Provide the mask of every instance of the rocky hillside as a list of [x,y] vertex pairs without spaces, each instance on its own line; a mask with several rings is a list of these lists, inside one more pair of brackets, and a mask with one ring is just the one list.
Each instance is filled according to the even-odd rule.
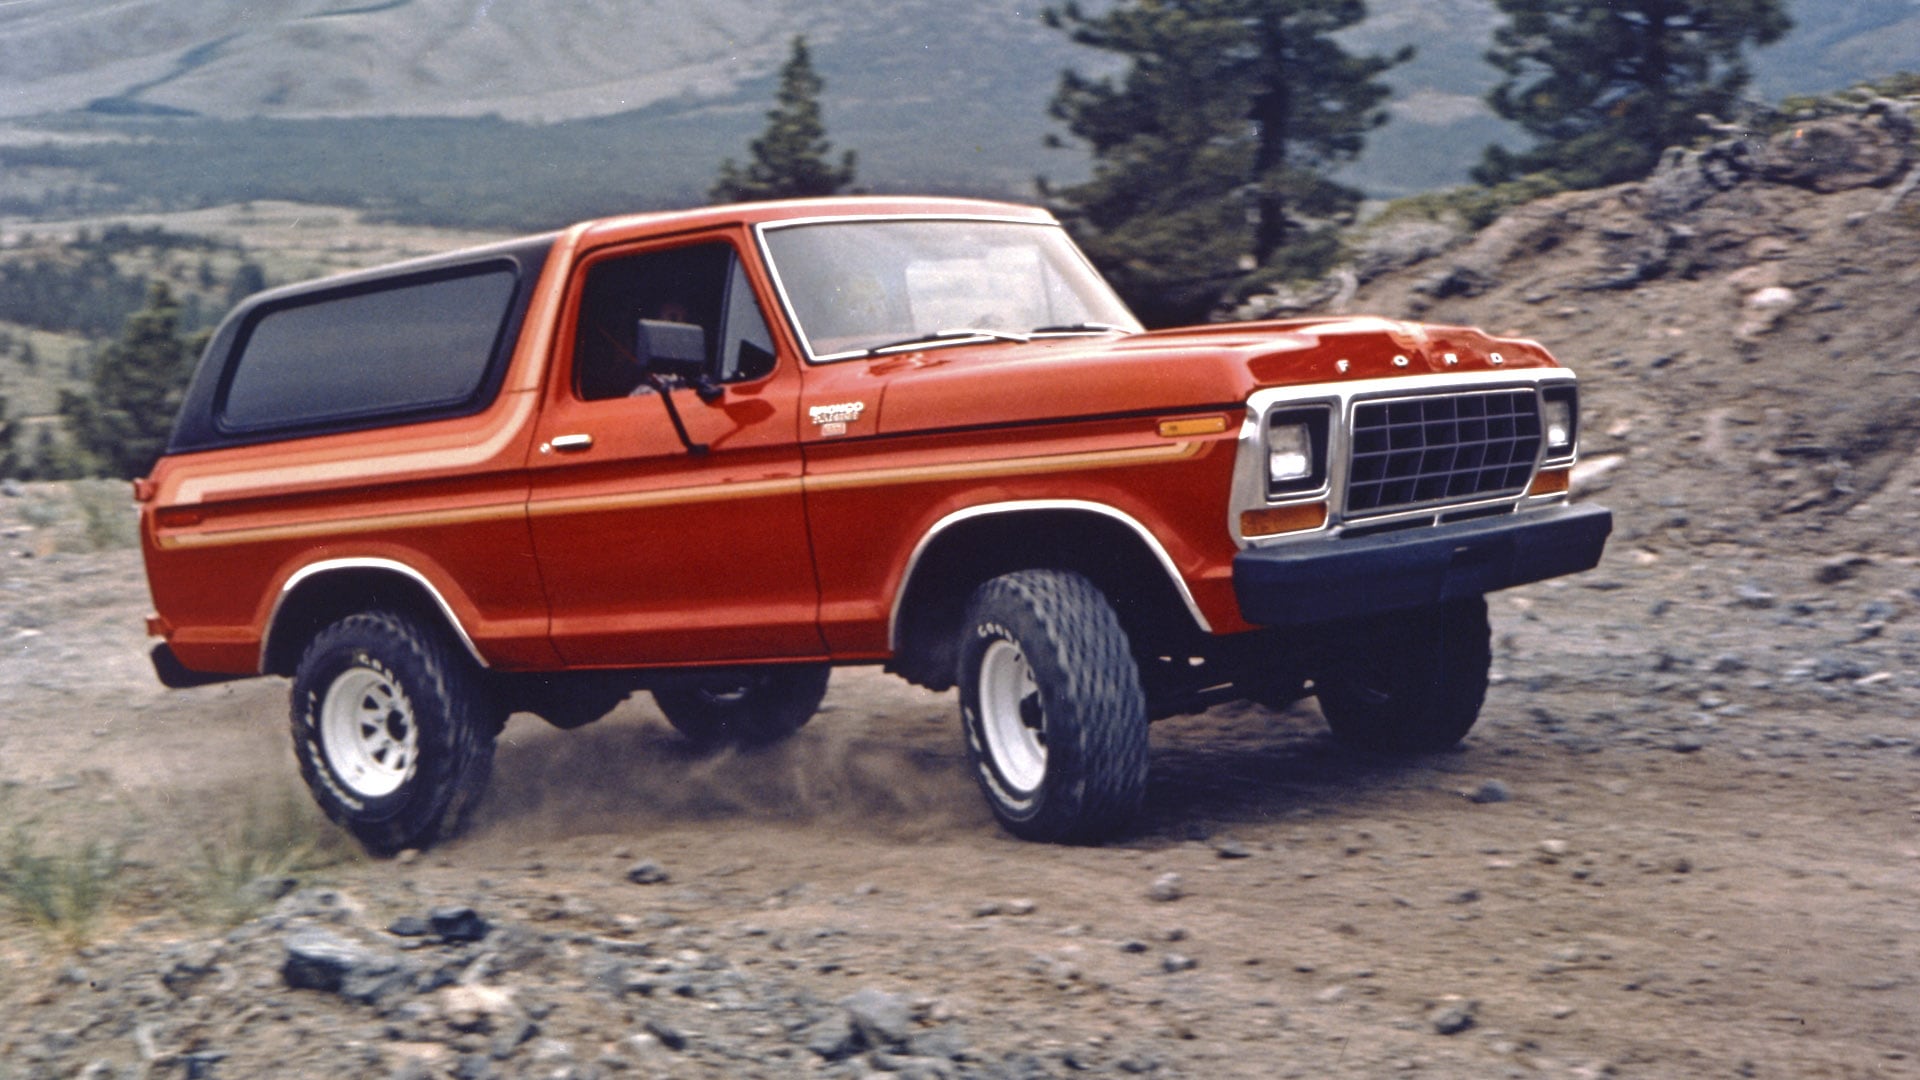
[[[1737,132],[1702,150],[1673,152],[1646,183],[1564,195],[1528,205],[1471,237],[1434,222],[1383,225],[1368,242],[1347,288],[1292,300],[1295,308],[1369,311],[1474,325],[1539,339],[1583,374],[1585,484],[1619,508],[1624,540],[1653,535],[1690,542],[1830,553],[1855,549],[1908,556],[1920,553],[1920,347],[1912,334],[1920,267],[1920,184],[1911,111],[1920,101],[1878,102],[1765,137]],[[1244,316],[1287,310],[1279,298],[1267,298],[1239,312]]]

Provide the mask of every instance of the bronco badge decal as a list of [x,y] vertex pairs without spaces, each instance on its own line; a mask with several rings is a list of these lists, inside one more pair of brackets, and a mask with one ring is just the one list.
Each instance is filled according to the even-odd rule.
[[819,428],[821,434],[827,436],[845,434],[848,424],[857,421],[865,409],[865,403],[861,401],[810,406],[808,411],[811,422]]

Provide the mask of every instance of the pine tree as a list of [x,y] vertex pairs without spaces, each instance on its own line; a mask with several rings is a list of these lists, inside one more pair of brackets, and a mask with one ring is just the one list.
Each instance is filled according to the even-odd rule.
[[268,284],[264,270],[256,263],[247,259],[238,266],[228,288],[226,296],[226,306],[229,310],[250,296],[267,288]]
[[804,36],[793,38],[790,57],[781,70],[776,108],[766,114],[768,123],[764,133],[750,144],[751,160],[743,170],[730,158],[721,164],[719,177],[708,193],[717,202],[735,202],[831,195],[847,189],[855,180],[856,154],[847,150],[837,166],[829,163],[832,145],[825,137],[819,99],[825,83],[814,70]]
[[1744,50],[1778,41],[1792,26],[1780,0],[1494,0],[1507,21],[1497,29],[1487,60],[1507,76],[1487,96],[1493,110],[1531,135],[1535,145],[1517,154],[1498,146],[1489,147],[1474,177],[1488,185],[1539,172],[1569,187],[1593,187],[1637,179],[1649,173],[1667,146],[1683,145],[1707,131],[1703,116],[1727,117],[1751,78]]
[[10,404],[5,395],[0,395],[0,479],[20,477],[22,461],[18,445],[22,432],[12,418]]
[[106,347],[92,370],[88,394],[61,391],[60,410],[80,450],[108,475],[132,479],[146,474],[164,449],[194,361],[194,345],[179,335],[179,308],[168,286],[162,282],[151,285],[147,306],[128,317],[120,338]]
[[1409,48],[1390,56],[1350,54],[1334,36],[1366,18],[1364,0],[1133,0],[1090,15],[1074,3],[1044,12],[1049,25],[1068,31],[1076,42],[1125,58],[1130,65],[1119,78],[1064,73],[1050,111],[1094,155],[1093,177],[1084,183],[1050,191],[1094,258],[1148,323],[1187,322],[1203,316],[1221,295],[1252,270],[1263,276],[1303,276],[1324,270],[1331,243],[1327,225],[1352,215],[1361,193],[1331,179],[1332,170],[1360,154],[1367,133],[1384,123],[1389,89],[1379,76],[1413,55]]

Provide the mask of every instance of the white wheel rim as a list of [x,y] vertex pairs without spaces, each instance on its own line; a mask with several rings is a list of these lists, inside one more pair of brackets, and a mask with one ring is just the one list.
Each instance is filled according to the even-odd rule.
[[320,710],[320,738],[329,766],[342,783],[362,798],[379,798],[396,792],[413,772],[418,750],[418,730],[412,704],[402,689],[386,674],[372,667],[356,666],[338,676],[328,689]]
[[1005,783],[1023,793],[1037,790],[1045,775],[1047,760],[1044,717],[1033,673],[1018,645],[1003,639],[991,642],[981,660],[979,679],[979,703],[982,730],[988,754]]

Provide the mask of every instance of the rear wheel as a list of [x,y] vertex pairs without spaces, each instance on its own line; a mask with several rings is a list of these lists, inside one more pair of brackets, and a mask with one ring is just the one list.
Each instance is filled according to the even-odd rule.
[[323,811],[376,855],[425,846],[456,833],[489,780],[494,742],[505,715],[486,693],[476,665],[441,633],[396,612],[376,611],[351,615],[320,631],[302,655],[293,681],[291,719],[293,740],[303,778]]
[[793,735],[813,717],[824,697],[832,669],[823,663],[731,669],[663,676],[651,689],[657,704],[670,723],[691,742],[705,747],[768,745]]
[[1022,838],[1052,842],[1098,842],[1125,829],[1139,812],[1148,773],[1147,713],[1137,667],[1125,633],[1105,596],[1081,574],[1030,569],[989,580],[974,593],[965,619],[958,668],[961,708],[970,763],[994,814],[1007,829]]
[[1486,691],[1491,660],[1490,630],[1485,599],[1473,598],[1365,620],[1337,634],[1326,651],[1314,681],[1321,709],[1335,738],[1365,752],[1387,755],[1407,755],[1445,750],[1460,742],[1476,722]]

